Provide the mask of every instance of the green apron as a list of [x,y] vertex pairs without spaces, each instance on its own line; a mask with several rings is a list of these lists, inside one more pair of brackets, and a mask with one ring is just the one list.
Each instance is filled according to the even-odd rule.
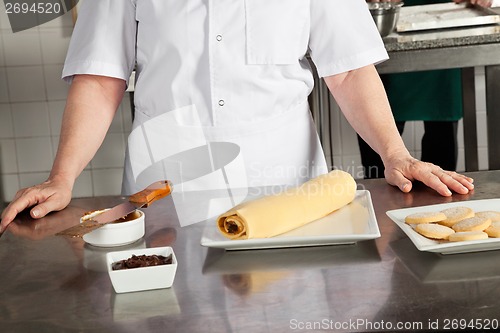
[[[410,121],[414,120],[435,121],[455,121],[460,119],[463,113],[462,100],[462,96],[461,73],[460,69],[448,69],[446,70],[424,71],[419,72],[403,73],[381,75],[391,106],[396,121]],[[451,0],[404,0],[405,6],[449,2]]]

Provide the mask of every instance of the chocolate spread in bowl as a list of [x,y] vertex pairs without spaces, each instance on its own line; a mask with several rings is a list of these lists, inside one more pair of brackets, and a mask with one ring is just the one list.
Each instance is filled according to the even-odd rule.
[[140,211],[135,210],[137,211],[134,211],[125,216],[118,219],[112,222],[113,223],[118,223],[131,221],[139,218],[142,215],[138,212]]
[[140,255],[138,256],[134,255],[127,259],[118,261],[112,264],[112,270],[116,270],[136,268],[143,267],[156,266],[161,265],[172,264],[172,254],[166,257],[161,255]]

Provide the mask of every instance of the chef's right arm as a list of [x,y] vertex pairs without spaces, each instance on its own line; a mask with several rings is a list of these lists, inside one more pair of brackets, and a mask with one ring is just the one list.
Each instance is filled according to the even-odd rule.
[[444,196],[450,196],[453,192],[465,194],[473,189],[472,179],[450,171],[443,170],[436,165],[420,161],[412,157],[406,148],[396,127],[384,88],[374,65],[388,58],[383,42],[364,1],[359,0],[346,2],[344,6],[339,6],[333,1],[311,1],[311,30],[309,43],[310,55],[316,66],[318,74],[324,80],[346,118],[359,135],[381,156],[385,167],[385,177],[388,183],[397,187],[404,192],[410,192],[414,181],[421,181]]
[[0,232],[2,232],[18,213],[31,206],[30,215],[34,218],[40,218],[52,211],[58,211],[63,209],[70,203],[72,190],[76,179],[95,154],[102,143],[126,89],[126,82],[120,79],[93,75],[75,75],[71,84],[63,117],[59,146],[50,175],[46,181],[41,184],[19,190],[12,201],[1,214]]

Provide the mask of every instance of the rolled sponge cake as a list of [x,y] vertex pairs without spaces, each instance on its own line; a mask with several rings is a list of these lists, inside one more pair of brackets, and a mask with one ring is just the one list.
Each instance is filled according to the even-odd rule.
[[230,239],[240,239],[269,238],[290,231],[327,215],[352,202],[356,194],[356,182],[349,173],[339,170],[334,170],[326,174],[314,178],[297,187],[291,188],[277,194],[263,197],[240,204],[218,217],[217,224],[219,231],[226,237]]

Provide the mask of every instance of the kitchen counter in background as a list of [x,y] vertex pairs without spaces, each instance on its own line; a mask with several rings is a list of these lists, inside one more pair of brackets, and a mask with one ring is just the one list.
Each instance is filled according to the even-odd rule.
[[457,29],[451,29],[433,30],[417,32],[399,33],[394,33],[384,38],[385,45],[388,52],[419,50],[438,48],[449,47],[469,46],[493,43],[500,43],[500,25],[492,25],[488,26],[473,27]]
[[460,321],[496,325],[500,319],[500,267],[500,250],[444,256],[418,250],[404,233],[385,214],[387,210],[446,202],[495,198],[500,192],[500,171],[469,173],[475,180],[476,188],[473,193],[445,198],[418,184],[410,194],[404,194],[381,179],[358,181],[359,187],[370,191],[381,234],[380,238],[351,245],[229,252],[201,247],[200,242],[205,222],[179,228],[172,201],[165,199],[146,209],[146,234],[144,238],[125,248],[134,248],[139,253],[145,247],[172,246],[180,263],[173,288],[125,294],[115,294],[103,261],[106,252],[117,250],[88,246],[80,239],[67,239],[53,235],[75,221],[86,211],[116,204],[124,200],[119,197],[101,197],[73,200],[68,208],[37,221],[25,216],[15,222],[0,239],[0,259],[3,265],[0,277],[0,325],[5,332],[191,332],[264,332],[313,331],[305,325],[316,325],[336,331],[392,331],[388,325],[406,325],[406,330],[412,330],[458,325]]

